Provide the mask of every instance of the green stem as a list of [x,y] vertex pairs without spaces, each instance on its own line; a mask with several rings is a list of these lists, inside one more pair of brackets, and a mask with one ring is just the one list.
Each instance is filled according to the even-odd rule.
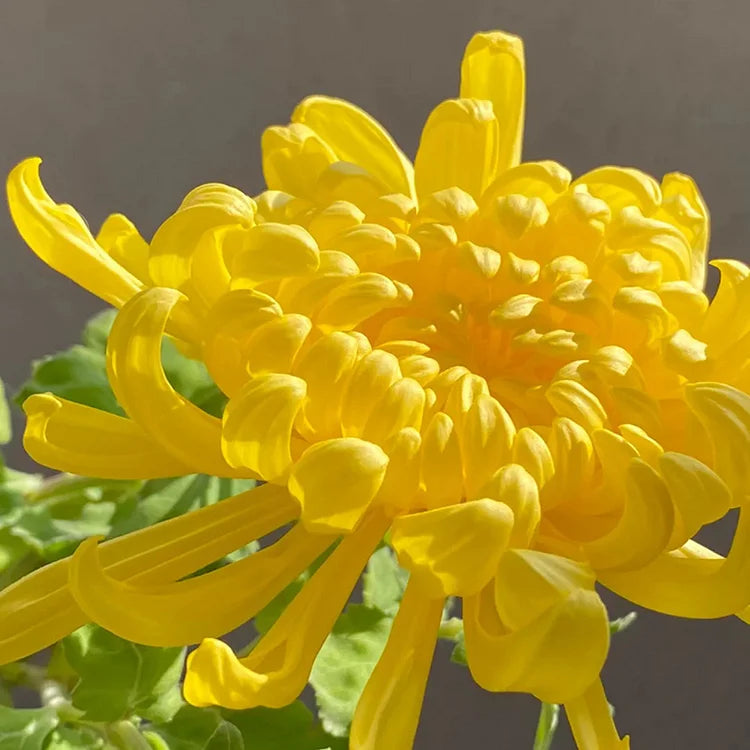
[[550,750],[558,724],[560,706],[557,704],[543,703],[541,705],[539,719],[534,741],[533,750]]
[[111,745],[118,750],[152,750],[152,746],[147,740],[130,721],[124,720],[108,725],[106,731],[106,736]]

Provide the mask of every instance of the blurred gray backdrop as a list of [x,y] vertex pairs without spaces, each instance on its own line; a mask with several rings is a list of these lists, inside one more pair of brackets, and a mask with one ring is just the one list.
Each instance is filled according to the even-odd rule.
[[[109,212],[125,212],[148,237],[193,186],[206,181],[225,181],[253,194],[262,188],[258,140],[265,125],[286,122],[295,103],[310,92],[337,95],[363,106],[389,128],[406,152],[413,156],[426,115],[439,100],[457,95],[459,60],[472,32],[499,27],[522,35],[526,43],[528,88],[525,158],[559,160],[576,174],[603,163],[637,166],[656,175],[678,169],[696,177],[713,214],[712,254],[747,258],[750,225],[750,103],[748,99],[750,4],[745,0],[371,0],[272,1],[250,0],[2,0],[0,7],[0,171],[4,174],[25,155],[42,155],[44,182],[55,199],[75,205],[95,229]],[[736,619],[716,622],[681,621],[643,612],[635,627],[616,638],[604,678],[621,729],[631,733],[634,749],[750,749],[750,720],[747,709],[750,630]],[[86,318],[103,305],[46,267],[25,248],[4,210],[0,211],[0,376],[13,388],[24,379],[31,359],[74,343]],[[538,704],[528,696],[487,694],[474,686],[464,668],[447,663],[448,649],[440,647],[427,693],[417,748],[530,749]],[[726,550],[727,529],[714,529],[703,538]],[[628,611],[627,604],[609,597],[613,617]],[[19,466],[25,461],[17,441],[9,458]],[[573,744],[564,733],[553,747],[564,750]]]

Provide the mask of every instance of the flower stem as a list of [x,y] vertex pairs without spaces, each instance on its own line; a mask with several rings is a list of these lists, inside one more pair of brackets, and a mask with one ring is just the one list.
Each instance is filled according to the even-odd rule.
[[543,703],[541,704],[540,713],[533,748],[533,750],[550,750],[558,724],[560,706],[557,704]]

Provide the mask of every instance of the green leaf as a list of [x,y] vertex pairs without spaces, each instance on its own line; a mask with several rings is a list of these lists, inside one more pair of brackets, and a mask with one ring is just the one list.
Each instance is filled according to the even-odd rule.
[[60,727],[53,731],[44,747],[44,750],[97,750],[106,747],[103,738],[94,730],[83,727]]
[[451,654],[450,660],[453,662],[467,667],[467,658],[465,648],[465,643],[463,631],[462,631],[455,640],[456,644]]
[[185,705],[175,715],[169,723],[155,725],[149,729],[149,734],[155,734],[162,738],[170,750],[245,750],[245,746],[240,732],[234,724],[224,718],[217,710],[209,708],[201,708]]
[[10,408],[6,396],[3,382],[0,379],[0,445],[8,444],[12,437],[12,430]]
[[223,715],[240,731],[244,740],[245,750],[320,750],[327,748],[345,750],[346,742],[330,736],[322,728],[309,709],[301,701],[297,701],[280,709],[273,709],[261,707],[243,711],[222,711]]
[[377,609],[388,615],[395,615],[404,592],[408,578],[408,573],[399,566],[389,546],[382,546],[371,556],[363,577],[363,600],[366,606]]
[[550,750],[554,736],[558,726],[560,706],[557,704],[546,703],[542,702],[540,710],[540,714],[534,741],[533,750]]
[[58,720],[55,710],[50,707],[35,709],[17,709],[1,706],[0,708],[0,750],[42,750],[45,739],[58,724]]
[[185,650],[181,648],[154,648],[128,642],[94,625],[86,625],[65,638],[63,642],[65,658],[70,666],[80,676],[72,694],[73,705],[84,712],[84,717],[91,721],[115,721],[133,714],[140,714],[152,708],[157,699],[174,690],[183,669]]
[[319,713],[324,729],[331,734],[338,737],[346,735],[362,690],[383,650],[390,631],[393,619],[381,611],[364,605],[351,604],[339,618],[317,657],[311,673],[310,682],[315,691]]

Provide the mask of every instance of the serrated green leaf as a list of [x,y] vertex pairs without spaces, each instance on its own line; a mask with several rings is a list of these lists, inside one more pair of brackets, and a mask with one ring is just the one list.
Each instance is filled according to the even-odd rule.
[[397,610],[405,589],[408,578],[408,572],[400,568],[390,548],[382,545],[371,557],[363,577],[363,600],[366,606],[377,609],[390,616],[394,616]]
[[161,696],[173,690],[180,677],[186,651],[181,648],[154,648],[128,642],[94,625],[86,625],[65,638],[63,642],[65,658],[80,678],[72,693],[73,705],[84,712],[85,719],[93,721],[115,721],[149,708]]
[[83,727],[59,727],[53,731],[44,747],[44,750],[96,750],[103,749],[105,745],[104,739],[96,731]]
[[345,750],[346,742],[332,737],[325,732],[309,710],[301,701],[297,701],[280,709],[273,709],[261,707],[243,711],[235,711],[223,710],[223,715],[241,732],[246,750],[323,750],[324,748]]
[[12,437],[12,430],[10,408],[7,400],[3,382],[0,379],[0,445],[8,444]]
[[53,708],[49,707],[37,709],[18,709],[0,706],[0,750],[42,750],[46,738],[58,724],[57,714]]
[[314,663],[310,678],[310,682],[315,691],[319,714],[324,729],[334,736],[341,737],[347,734],[358,700],[370,675],[384,648],[393,620],[381,611],[364,605],[351,604],[339,618]]
[[220,714],[217,709],[201,708],[185,705],[175,715],[170,722],[154,726],[149,729],[149,734],[155,734],[162,738],[170,750],[245,750],[243,738],[236,726]]

